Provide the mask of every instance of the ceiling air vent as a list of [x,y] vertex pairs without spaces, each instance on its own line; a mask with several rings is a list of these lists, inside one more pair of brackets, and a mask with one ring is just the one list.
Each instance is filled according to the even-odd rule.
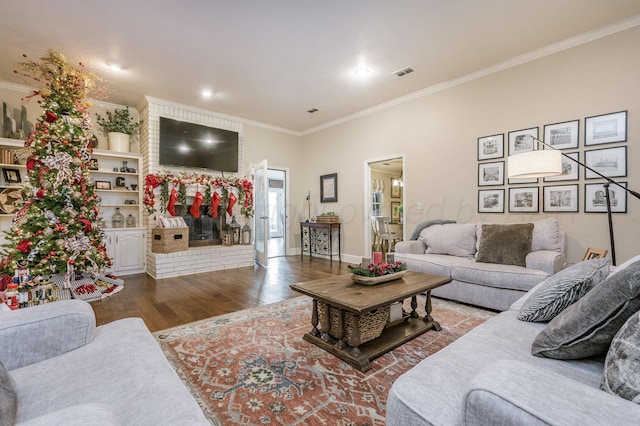
[[401,77],[413,72],[414,71],[413,69],[409,67],[406,67],[392,73],[398,76]]
[[320,111],[316,108],[313,108],[307,111],[307,112],[312,114],[313,113]]

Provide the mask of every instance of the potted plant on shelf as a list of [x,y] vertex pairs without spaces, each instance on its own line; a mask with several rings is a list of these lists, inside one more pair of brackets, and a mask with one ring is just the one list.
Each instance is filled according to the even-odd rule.
[[107,135],[110,150],[121,152],[130,152],[130,136],[140,128],[143,123],[143,119],[135,123],[129,112],[129,107],[118,109],[117,107],[113,112],[106,110],[106,119],[99,114],[96,114],[97,123]]

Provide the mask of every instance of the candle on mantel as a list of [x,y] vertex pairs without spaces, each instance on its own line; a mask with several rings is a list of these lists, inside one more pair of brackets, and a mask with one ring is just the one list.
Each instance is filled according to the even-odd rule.
[[373,252],[373,264],[377,265],[378,264],[382,263],[382,252]]

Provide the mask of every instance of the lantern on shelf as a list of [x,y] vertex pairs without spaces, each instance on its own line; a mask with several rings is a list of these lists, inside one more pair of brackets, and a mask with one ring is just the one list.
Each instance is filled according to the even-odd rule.
[[250,245],[251,243],[251,229],[248,223],[245,223],[243,227],[242,228],[242,244],[245,245]]
[[233,244],[235,245],[240,244],[241,238],[241,229],[240,225],[236,222],[235,216],[232,216],[232,221],[229,226],[229,230],[231,231]]

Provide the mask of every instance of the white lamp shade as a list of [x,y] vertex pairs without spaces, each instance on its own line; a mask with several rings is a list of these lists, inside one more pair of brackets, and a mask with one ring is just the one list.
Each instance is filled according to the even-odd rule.
[[550,149],[552,150],[538,150],[514,155],[508,157],[508,178],[536,178],[554,176],[562,174],[562,153],[558,150]]

